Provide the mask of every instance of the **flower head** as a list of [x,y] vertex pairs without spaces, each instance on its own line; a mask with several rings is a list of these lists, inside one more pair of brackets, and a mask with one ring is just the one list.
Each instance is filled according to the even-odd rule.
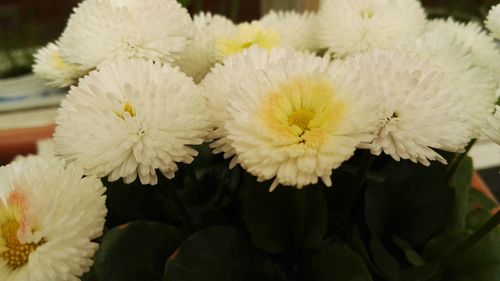
[[321,47],[326,48],[337,57],[343,57],[377,48],[385,48],[392,47],[393,43],[401,36],[412,34],[417,34],[424,29],[426,21],[426,15],[418,0],[324,0],[322,3],[318,17],[318,30],[317,34]]
[[492,33],[497,39],[500,39],[500,4],[496,4],[498,5],[491,7],[491,8],[488,14],[486,22],[485,21],[486,26]]
[[61,52],[63,56],[72,62],[81,64],[87,67],[92,68],[116,59],[127,58],[141,58],[153,60],[164,63],[172,63],[186,47],[193,33],[193,23],[188,13],[176,0],[86,0],[79,5],[69,19],[68,24],[60,39]]
[[60,49],[56,42],[52,42],[40,49],[35,55],[35,63],[33,67],[33,72],[41,78],[47,80],[47,85],[63,88],[75,84],[78,79],[86,74],[88,71],[84,69],[81,65],[70,63],[63,58],[60,53]]
[[64,101],[57,120],[57,126],[54,138],[58,155],[83,168],[86,174],[102,177],[107,176],[110,181],[115,181],[122,177],[127,184],[133,182],[138,176],[143,184],[157,184],[157,169],[168,178],[173,178],[177,167],[176,162],[191,163],[198,152],[187,146],[201,144],[208,131],[209,125],[208,116],[203,98],[194,82],[178,70],[166,65],[140,60],[123,60],[102,67],[80,80],[79,87],[73,87]]
[[271,11],[262,18],[259,22],[264,28],[271,28],[275,30],[279,36],[280,40],[279,46],[283,48],[287,48],[299,51],[315,51],[319,49],[315,34],[316,26],[316,14],[309,12],[300,13],[293,11],[282,12],[284,11]]
[[0,279],[7,281],[34,281],[49,280],[58,281],[75,280],[91,268],[93,255],[99,245],[91,241],[102,234],[106,213],[104,187],[97,178],[90,177],[82,178],[82,171],[71,166],[66,168],[62,160],[35,157],[20,158],[12,164],[0,168]]
[[179,66],[183,72],[192,77],[198,84],[215,64],[217,60],[216,46],[217,40],[221,37],[227,36],[233,32],[237,27],[228,19],[222,16],[217,15],[213,15],[209,13],[200,13],[195,16],[193,21],[196,28],[196,32],[192,41],[182,53],[179,59],[174,63]]
[[377,155],[383,152],[397,160],[406,159],[426,165],[430,164],[429,160],[437,160],[446,164],[445,159],[432,149],[439,149],[454,152],[461,151],[472,137],[470,121],[463,112],[467,109],[462,96],[455,93],[457,90],[452,82],[448,80],[440,68],[417,56],[395,51],[373,51],[352,57],[345,62],[346,66],[359,75],[361,79],[367,81],[371,90],[371,95],[381,102],[380,117],[380,126],[376,138],[365,147],[371,148],[372,153]]
[[229,117],[224,123],[228,138],[238,157],[241,166],[261,180],[275,179],[271,190],[279,184],[301,188],[316,183],[320,178],[327,186],[331,185],[330,177],[333,169],[352,156],[358,144],[363,141],[370,141],[376,125],[376,102],[365,95],[363,84],[353,73],[344,72],[342,68],[328,68],[329,60],[307,55],[296,55],[291,57],[284,58],[260,70],[249,71],[229,98],[229,104],[227,110]]

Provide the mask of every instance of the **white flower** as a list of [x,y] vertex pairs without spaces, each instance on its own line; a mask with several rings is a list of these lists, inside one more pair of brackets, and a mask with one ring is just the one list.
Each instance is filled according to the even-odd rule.
[[194,24],[196,28],[196,32],[193,40],[187,48],[182,53],[180,58],[174,63],[180,67],[182,71],[192,77],[197,83],[201,81],[214,65],[217,61],[216,46],[217,40],[221,37],[232,33],[236,27],[230,20],[222,16],[217,15],[213,15],[209,13],[200,13],[194,17]]
[[326,48],[337,57],[343,57],[376,48],[390,48],[399,37],[411,34],[417,34],[424,29],[426,21],[426,15],[418,0],[323,0],[318,17],[318,27],[317,36],[322,48]]
[[300,13],[293,11],[285,11],[287,12],[279,11],[277,12],[271,11],[258,22],[264,27],[274,29],[279,36],[280,40],[279,47],[288,48],[300,51],[315,51],[319,49],[315,34],[316,26],[316,13],[306,12]]
[[201,144],[209,129],[208,115],[203,97],[194,82],[176,68],[142,60],[122,60],[102,67],[80,80],[79,86],[71,89],[67,98],[63,101],[58,118],[54,138],[58,155],[83,168],[86,174],[101,177],[108,176],[109,181],[115,181],[122,177],[126,183],[131,183],[139,176],[142,184],[157,184],[157,169],[168,178],[173,178],[177,167],[176,162],[191,163],[198,152],[187,146]]
[[329,70],[329,60],[307,55],[297,55],[293,57],[285,57],[261,70],[249,71],[229,98],[229,105],[227,109],[229,116],[224,125],[242,167],[262,181],[275,178],[270,190],[275,188],[278,184],[300,188],[315,183],[320,179],[330,187],[332,171],[352,156],[358,144],[363,141],[370,141],[377,124],[377,103],[365,91],[364,84],[354,74],[335,67]]
[[280,34],[273,28],[267,28],[255,20],[254,22],[248,23],[240,23],[232,33],[218,38],[216,44],[216,49],[217,59],[221,60],[225,58],[239,53],[255,45],[260,48],[270,50],[280,46],[281,42]]
[[78,79],[86,74],[88,71],[79,65],[67,62],[61,55],[57,42],[51,42],[46,46],[38,50],[38,51],[35,55],[35,63],[33,67],[33,72],[39,77],[46,80],[48,85],[63,88],[75,84]]
[[[262,69],[268,65],[274,63],[283,58],[291,58],[297,55],[293,52],[282,49],[273,49],[270,51],[253,46],[236,55],[226,58],[222,64],[217,64],[200,84],[204,96],[208,103],[208,107],[213,125],[216,129],[208,135],[212,139],[219,139],[210,145],[214,149],[214,153],[218,153],[223,152],[225,158],[231,158],[234,154],[234,150],[230,144],[230,140],[226,137],[228,132],[223,128],[224,121],[229,117],[225,110],[228,104],[228,98],[238,90],[240,80],[249,75],[249,73],[256,69]],[[230,167],[234,167],[238,161],[236,156],[232,161]]]
[[477,138],[481,134],[481,130],[488,122],[495,108],[495,104],[497,100],[496,92],[497,86],[497,79],[493,72],[481,67],[476,66],[472,51],[462,41],[458,39],[456,34],[448,32],[442,29],[437,29],[432,31],[426,32],[419,36],[415,37],[411,37],[401,40],[398,48],[402,51],[409,51],[426,59],[441,68],[446,76],[455,84],[457,91],[454,93],[461,96],[465,105],[465,111],[461,114],[465,117],[472,123]]
[[417,56],[395,51],[374,51],[358,55],[346,60],[345,65],[359,75],[361,79],[367,81],[371,90],[371,95],[381,101],[380,128],[377,137],[365,147],[371,149],[372,153],[378,155],[383,152],[391,156],[396,160],[406,159],[426,165],[430,164],[429,160],[437,160],[446,164],[445,159],[432,149],[438,149],[454,152],[461,151],[471,138],[471,126],[467,116],[463,113],[466,109],[461,95],[455,94],[456,89],[451,81],[447,80],[442,70]]
[[172,63],[186,47],[193,33],[193,23],[187,11],[175,0],[86,0],[79,5],[69,19],[68,24],[60,39],[61,52],[63,56],[73,63],[78,63],[93,69],[100,64],[123,58],[143,58],[158,61],[164,63]]
[[0,280],[7,281],[77,281],[82,274],[88,271],[93,263],[92,259],[98,246],[92,240],[102,235],[106,213],[104,188],[99,179],[92,177],[82,178],[84,172],[72,166],[66,167],[61,160],[38,157],[27,157],[16,161],[12,164],[0,168]]
[[483,30],[482,26],[474,22],[464,23],[457,22],[450,18],[447,20],[433,20],[428,23],[427,30],[432,31],[440,30],[443,34],[446,33],[455,34],[458,40],[464,44],[472,53],[476,66],[484,67],[494,72],[497,77],[500,76],[500,52],[494,38],[490,36]]
[[57,157],[56,154],[56,150],[55,143],[53,139],[46,139],[42,140],[39,140],[36,145],[37,145],[37,155],[42,157],[51,158]]
[[487,28],[492,32],[493,36],[500,40],[500,4],[497,5],[492,7],[491,8],[488,14],[487,19],[485,23]]

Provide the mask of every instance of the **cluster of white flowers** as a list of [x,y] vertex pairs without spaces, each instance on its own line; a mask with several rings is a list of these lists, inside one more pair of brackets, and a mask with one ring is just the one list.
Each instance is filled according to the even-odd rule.
[[429,166],[431,161],[447,162],[439,151],[462,152],[472,139],[487,136],[500,144],[500,52],[494,37],[500,38],[500,6],[493,7],[485,23],[490,33],[475,23],[462,24],[451,19],[428,21],[418,0],[323,0],[318,13],[271,12],[259,20],[237,24],[222,16],[203,13],[191,17],[175,0],[84,0],[74,11],[61,38],[38,51],[34,72],[54,86],[72,86],[60,109],[54,139],[40,143],[40,156],[20,159],[0,170],[0,280],[47,281],[75,280],[89,269],[96,246],[91,240],[101,235],[105,216],[104,189],[98,178],[129,183],[139,180],[143,185],[157,185],[159,175],[173,179],[180,163],[191,163],[198,154],[191,146],[209,142],[213,151],[231,159],[230,168],[239,165],[261,181],[271,180],[271,190],[280,185],[302,188],[321,181],[328,186],[332,186],[332,171],[351,158],[357,149],[365,149],[375,155],[386,154],[398,161],[403,158]]

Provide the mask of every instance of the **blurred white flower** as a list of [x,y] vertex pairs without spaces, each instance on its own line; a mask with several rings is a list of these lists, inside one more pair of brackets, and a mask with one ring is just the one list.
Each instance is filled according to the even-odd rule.
[[89,70],[85,70],[83,66],[71,63],[70,63],[63,58],[60,53],[60,49],[56,42],[51,42],[46,46],[38,50],[35,56],[35,63],[33,66],[33,72],[39,77],[47,81],[47,85],[64,88],[76,83],[78,79],[86,74]]
[[320,178],[327,186],[331,186],[331,172],[352,156],[360,143],[370,141],[378,124],[377,115],[377,102],[367,94],[365,85],[351,72],[345,72],[343,68],[329,68],[329,60],[307,55],[296,55],[291,57],[285,57],[259,70],[247,71],[233,94],[228,97],[229,104],[226,110],[229,114],[224,126],[242,167],[262,181],[274,179],[271,190],[280,184],[299,188],[317,183]]
[[104,63],[123,58],[141,58],[153,60],[163,63],[172,63],[186,47],[194,32],[194,26],[188,13],[176,0],[86,0],[75,9],[68,22],[67,26],[60,39],[61,54],[71,62],[81,64],[89,68],[94,68]]
[[339,58],[377,48],[388,48],[392,47],[395,41],[402,36],[419,33],[425,28],[426,18],[425,13],[418,0],[323,0],[318,15],[318,29],[317,34],[321,47],[328,49],[334,56]]
[[488,14],[487,19],[485,23],[486,27],[490,30],[495,37],[500,40],[500,4],[496,4],[498,5],[491,7],[491,8]]
[[472,126],[466,114],[466,106],[461,95],[456,94],[457,89],[452,82],[447,79],[443,71],[438,67],[417,56],[395,51],[380,51],[377,50],[355,56],[345,61],[346,66],[359,75],[361,79],[369,82],[370,96],[381,101],[380,120],[380,127],[377,138],[362,147],[370,148],[373,154],[378,155],[383,152],[391,156],[396,160],[406,159],[426,165],[430,164],[429,160],[437,160],[446,164],[446,160],[432,149],[438,149],[454,152],[461,151],[472,138]]
[[274,29],[279,36],[280,40],[279,47],[288,48],[300,51],[315,51],[319,49],[319,44],[316,39],[315,33],[316,29],[316,14],[311,12],[305,12],[301,13],[294,11],[271,11],[262,18],[259,22],[263,27]]
[[489,138],[496,143],[500,145],[500,106],[496,106],[495,112],[493,115],[492,114],[488,120],[488,124],[483,128],[483,134],[487,137]]
[[194,16],[194,24],[196,28],[196,32],[193,40],[182,53],[180,58],[174,63],[180,67],[182,71],[193,78],[195,82],[199,83],[215,64],[217,60],[216,49],[216,43],[219,38],[232,33],[237,27],[228,19],[222,16],[217,15],[213,15],[209,13],[201,13]]
[[488,35],[484,30],[482,26],[474,22],[464,23],[458,22],[451,19],[445,20],[434,20],[429,22],[427,26],[427,31],[434,31],[438,30],[443,34],[447,33],[456,35],[458,41],[464,44],[466,48],[468,48],[472,54],[476,66],[483,67],[493,72],[496,77],[500,77],[500,51],[493,37]]
[[[215,130],[209,134],[209,139],[217,139],[209,145],[214,149],[214,153],[224,153],[224,158],[231,158],[234,154],[234,150],[230,144],[231,142],[227,137],[227,132],[224,128],[223,123],[229,117],[227,112],[225,112],[228,102],[229,97],[237,91],[239,87],[240,80],[249,75],[254,69],[262,69],[268,65],[274,63],[283,58],[291,58],[297,55],[293,52],[277,48],[270,51],[253,46],[236,55],[227,58],[220,64],[216,65],[200,84],[204,96],[208,103],[208,107]],[[234,167],[238,161],[236,156],[231,162],[230,167]]]
[[498,79],[493,72],[489,71],[485,68],[476,66],[473,54],[470,49],[460,40],[458,39],[456,34],[448,32],[443,29],[438,29],[426,32],[419,36],[402,39],[399,43],[398,49],[402,51],[408,51],[414,54],[422,57],[441,68],[446,76],[455,84],[456,90],[455,94],[461,96],[466,109],[461,114],[472,123],[474,130],[475,137],[479,137],[483,128],[488,125],[488,121],[495,110],[495,104],[497,100],[496,92],[498,83]]
[[0,280],[9,281],[40,281],[44,280],[59,281],[76,280],[91,268],[93,256],[99,244],[91,241],[102,235],[106,213],[104,188],[99,179],[92,177],[82,178],[84,172],[72,166],[66,167],[62,161],[54,158],[32,157],[24,157],[9,165],[0,168]]
[[157,185],[157,169],[168,178],[173,178],[177,168],[176,162],[191,163],[198,152],[187,145],[200,145],[210,129],[205,102],[198,88],[193,81],[180,71],[169,66],[142,60],[122,60],[104,66],[80,80],[79,86],[71,89],[68,97],[63,101],[57,121],[57,126],[54,138],[58,155],[83,168],[86,174],[101,177],[108,176],[109,181],[115,181],[122,177],[127,184],[133,182],[138,176],[143,184]]

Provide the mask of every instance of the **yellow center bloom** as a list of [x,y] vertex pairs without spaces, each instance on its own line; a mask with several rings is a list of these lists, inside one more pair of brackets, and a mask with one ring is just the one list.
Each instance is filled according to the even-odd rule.
[[28,262],[30,254],[36,250],[37,248],[45,243],[43,239],[36,243],[24,243],[20,242],[19,237],[20,233],[31,232],[25,214],[28,207],[26,197],[20,191],[14,191],[9,194],[7,206],[0,203],[0,256],[10,268],[15,269],[24,265]]
[[328,133],[332,134],[344,118],[346,110],[346,103],[337,98],[334,90],[329,82],[323,79],[315,78],[296,78],[280,85],[277,90],[270,93],[262,107],[261,112],[261,117],[268,128],[282,140],[290,144],[304,144],[309,147],[317,147],[323,143]]
[[264,49],[271,49],[277,46],[280,40],[278,34],[272,29],[265,29],[256,23],[244,23],[239,25],[236,34],[231,37],[221,37],[216,43],[216,47],[217,53],[223,57],[226,57],[240,52],[254,45]]
[[55,52],[53,52],[51,56],[51,62],[53,67],[58,70],[66,69],[68,67],[66,63],[62,57],[61,57],[59,52],[57,51]]

